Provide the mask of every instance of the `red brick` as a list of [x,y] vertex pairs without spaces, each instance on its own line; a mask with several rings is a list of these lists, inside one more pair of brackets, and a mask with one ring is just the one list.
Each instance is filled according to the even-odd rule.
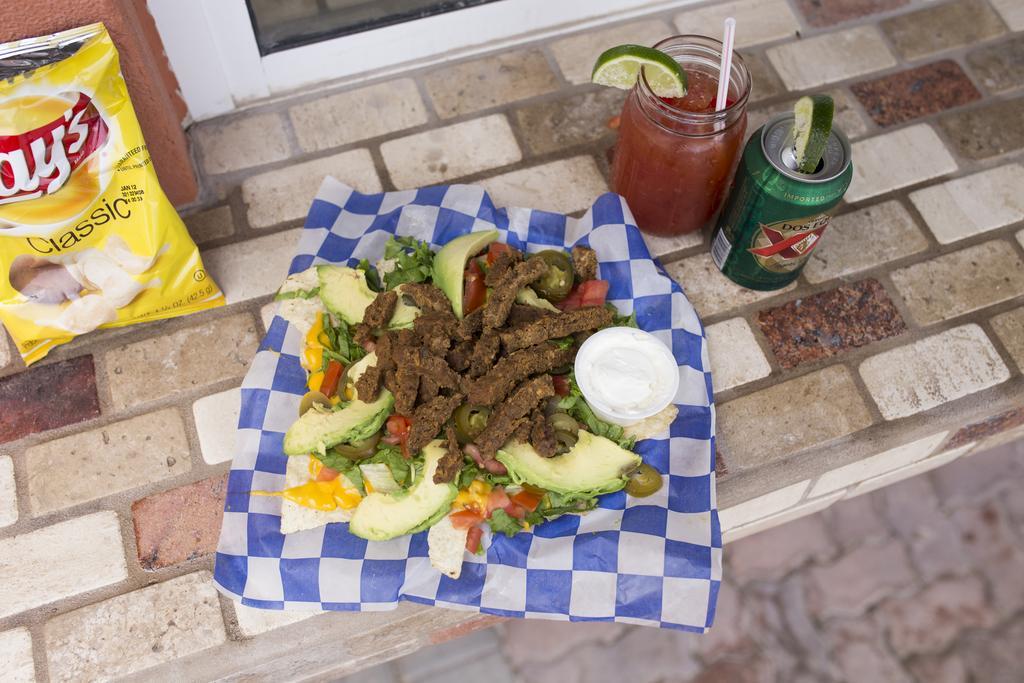
[[849,349],[860,347],[882,339],[902,334],[907,328],[899,313],[878,281],[870,279],[846,285],[760,312],[757,321],[781,366],[789,368],[812,361],[833,356]]
[[505,620],[505,618],[491,615],[483,615],[477,618],[471,619],[456,625],[430,634],[430,642],[435,645],[467,635],[476,631],[494,626]]
[[183,562],[215,551],[222,520],[227,478],[225,474],[137,500],[132,506],[132,510],[139,563],[144,570],[153,570]]
[[993,435],[1024,425],[1024,406],[993,416],[981,421],[967,425],[956,432],[943,449],[948,450],[962,446],[973,441],[977,441]]
[[851,90],[875,122],[883,128],[966,104],[979,99],[981,95],[957,63],[950,60],[943,60],[879,78],[851,85]]
[[829,26],[867,15],[883,12],[898,8],[907,5],[910,0],[796,0],[796,4],[810,25],[817,27]]
[[0,380],[0,443],[10,442],[28,435],[81,422],[101,415],[96,386],[93,358],[88,355],[54,363],[38,366]]

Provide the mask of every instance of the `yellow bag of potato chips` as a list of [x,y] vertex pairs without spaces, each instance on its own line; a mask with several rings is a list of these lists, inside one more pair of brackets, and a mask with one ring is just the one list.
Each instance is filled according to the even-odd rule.
[[0,318],[11,334],[26,364],[39,360],[53,348],[93,329],[181,315],[224,304],[224,296],[204,269],[199,253],[175,210],[161,190],[120,70],[117,51],[102,23],[54,34],[0,45]]

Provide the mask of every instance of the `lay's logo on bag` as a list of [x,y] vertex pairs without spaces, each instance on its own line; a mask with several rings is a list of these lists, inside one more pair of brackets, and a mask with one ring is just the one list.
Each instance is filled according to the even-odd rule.
[[[77,93],[74,103],[57,117],[41,126],[21,133],[0,135],[0,205],[40,198],[45,194],[52,194],[61,189],[75,171],[103,145],[108,136],[108,128],[89,97],[83,93]],[[19,112],[43,114],[69,101],[63,97],[28,97],[19,102],[7,102],[7,106],[16,107]]]

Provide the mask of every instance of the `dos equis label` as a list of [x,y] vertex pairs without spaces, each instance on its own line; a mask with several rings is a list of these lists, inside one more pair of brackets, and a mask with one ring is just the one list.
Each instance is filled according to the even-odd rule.
[[97,328],[175,316],[223,304],[223,295],[206,273],[196,247],[160,187],[120,70],[116,50],[102,23],[64,32],[0,45],[0,320],[11,334],[27,364],[42,358],[55,346]]
[[758,224],[758,229],[754,234],[748,250],[762,268],[771,272],[782,273],[792,272],[801,268],[819,242],[830,221],[830,215],[820,212],[812,217],[794,220],[784,220],[769,224]]

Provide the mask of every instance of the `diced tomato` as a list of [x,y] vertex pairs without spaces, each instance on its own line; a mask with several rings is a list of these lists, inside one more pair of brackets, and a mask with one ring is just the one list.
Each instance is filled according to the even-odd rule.
[[338,360],[332,359],[328,363],[320,389],[321,393],[328,397],[336,395],[339,383],[344,367]]
[[339,476],[339,472],[327,466],[323,466],[320,470],[315,479],[315,481],[322,482],[332,481]]
[[466,544],[466,550],[474,554],[478,551],[482,535],[482,529],[478,526],[470,528],[467,535]]
[[579,288],[581,297],[581,306],[600,306],[604,305],[609,289],[609,282],[605,280],[592,280],[580,284]]
[[467,508],[451,513],[449,516],[453,526],[457,529],[466,529],[478,525],[484,518],[481,512],[475,508]]
[[512,250],[512,247],[504,243],[498,242],[494,242],[489,245],[486,257],[486,261],[489,266],[494,264],[494,263],[501,254]]
[[511,501],[530,512],[534,512],[542,500],[543,495],[525,489],[511,497]]
[[563,375],[555,375],[552,377],[555,393],[560,396],[567,396],[570,394],[571,388],[567,377]]
[[487,503],[487,517],[490,517],[491,511],[498,509],[502,509],[509,505],[512,502],[502,486],[497,486],[490,491]]
[[398,437],[402,437],[407,435],[411,427],[411,422],[407,417],[398,414],[394,414],[387,419],[386,426],[386,430],[391,434]]
[[522,521],[526,515],[526,510],[522,507],[514,503],[511,503],[503,508],[504,510],[509,516]]
[[479,308],[485,303],[486,297],[486,286],[484,280],[484,273],[478,262],[474,259],[471,259],[465,272],[465,284],[463,306],[463,313],[467,314]]

